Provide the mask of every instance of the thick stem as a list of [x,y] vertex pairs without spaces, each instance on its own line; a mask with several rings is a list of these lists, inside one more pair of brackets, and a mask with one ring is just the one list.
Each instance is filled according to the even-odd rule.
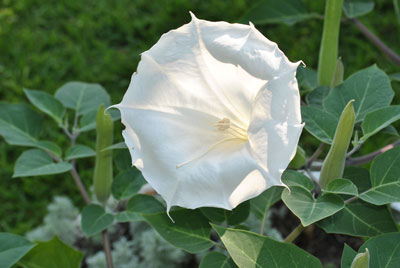
[[397,65],[400,67],[400,56],[398,55],[385,44],[376,36],[363,24],[357,19],[355,17],[354,19],[350,19],[360,31],[376,46],[387,56]]
[[304,229],[304,226],[301,224],[299,224],[284,240],[284,242],[286,242],[290,243],[296,239],[301,233]]
[[335,70],[338,54],[339,34],[341,18],[343,0],[327,0],[326,2],[324,23],[322,36],[319,56],[318,69],[318,80],[320,85],[330,86]]
[[81,194],[86,204],[90,204],[91,202],[91,201],[84,186],[76,169],[75,162],[73,159],[71,162],[72,168],[70,172]]
[[111,251],[111,247],[109,239],[109,237],[107,229],[102,231],[103,243],[105,255],[106,256],[107,268],[113,268],[112,258]]
[[386,146],[376,151],[366,155],[359,157],[353,158],[349,158],[346,160],[346,164],[347,166],[352,165],[361,165],[367,163],[371,161],[377,156],[399,145],[400,145],[400,140],[398,140],[393,143]]

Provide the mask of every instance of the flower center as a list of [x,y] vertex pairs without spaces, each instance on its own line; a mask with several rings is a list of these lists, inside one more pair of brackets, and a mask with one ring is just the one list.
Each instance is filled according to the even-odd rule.
[[232,122],[227,118],[223,118],[223,119],[218,122],[218,123],[214,125],[217,129],[219,131],[225,132],[229,133],[232,137],[229,137],[222,139],[208,147],[208,149],[201,153],[197,156],[190,160],[184,162],[178,165],[176,165],[176,168],[179,168],[189,163],[199,159],[206,155],[208,153],[212,150],[218,145],[223,143],[224,142],[239,139],[246,141],[248,140],[247,131],[243,128],[237,125]]
[[226,118],[224,118],[221,120],[215,125],[219,131],[223,131],[228,132],[233,136],[240,139],[245,140],[245,141],[248,140],[247,134],[247,130],[230,121],[230,119]]

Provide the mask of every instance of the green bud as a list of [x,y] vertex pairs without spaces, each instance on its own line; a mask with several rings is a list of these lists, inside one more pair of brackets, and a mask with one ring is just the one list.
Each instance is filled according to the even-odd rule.
[[295,157],[292,160],[289,165],[289,168],[298,169],[305,165],[306,163],[306,154],[304,150],[304,149],[299,146],[298,145]]
[[93,181],[95,195],[100,202],[105,203],[108,199],[110,195],[111,190],[112,178],[112,150],[103,150],[113,144],[113,122],[111,117],[109,113],[104,110],[104,106],[102,104],[98,111],[96,119],[96,130],[97,134],[96,143],[96,160]]
[[344,67],[343,63],[341,59],[341,57],[339,57],[336,62],[335,70],[333,76],[330,86],[331,91],[334,87],[335,87],[343,82],[344,71]]
[[351,268],[369,268],[369,264],[370,256],[368,249],[366,248],[364,253],[358,253],[355,257],[351,265]]
[[347,151],[351,140],[352,135],[355,122],[355,114],[354,110],[353,105],[354,100],[351,100],[344,109],[342,113],[337,127],[332,145],[326,157],[321,171],[319,185],[320,183],[321,188],[325,188],[331,181],[338,178],[342,178],[343,173],[344,169]]

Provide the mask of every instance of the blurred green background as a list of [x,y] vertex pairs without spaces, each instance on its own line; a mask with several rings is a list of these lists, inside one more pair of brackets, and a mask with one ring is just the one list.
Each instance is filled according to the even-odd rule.
[[[98,83],[104,86],[111,95],[113,104],[119,102],[128,86],[131,75],[135,70],[140,58],[140,53],[148,49],[166,32],[190,21],[189,11],[193,12],[198,18],[210,20],[238,21],[257,0],[206,0],[121,0],[117,1],[107,0],[0,0],[0,100],[10,102],[27,102],[22,90],[23,88],[36,89],[54,93],[56,89],[66,82],[75,80]],[[22,234],[40,224],[46,211],[46,206],[54,195],[68,195],[79,205],[84,205],[69,174],[47,177],[21,178],[11,179],[14,162],[23,149],[9,146],[0,138],[0,231]],[[292,26],[284,25],[255,25],[263,34],[278,45],[292,61],[302,60],[310,67],[316,69],[323,21],[319,19],[310,19]],[[388,73],[398,72],[398,68],[378,50],[349,22],[344,22],[341,28],[339,53],[342,57],[345,67],[345,76],[374,63]],[[400,53],[400,26],[396,19],[391,0],[375,0],[375,10],[361,19],[370,29],[386,42],[395,52]],[[50,140],[56,141],[61,145],[67,145],[66,141],[52,122],[48,122],[44,131]],[[93,160],[85,160],[78,165],[86,185],[90,185]],[[304,2],[308,9],[323,15],[325,1],[306,0]],[[93,144],[95,138],[92,133],[81,138],[88,144]],[[119,131],[115,139],[122,139]]]

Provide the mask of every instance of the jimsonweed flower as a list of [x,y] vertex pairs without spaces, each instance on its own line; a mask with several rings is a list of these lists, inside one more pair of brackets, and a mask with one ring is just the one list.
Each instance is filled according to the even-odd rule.
[[137,70],[121,103],[114,106],[121,111],[122,123],[126,126],[123,135],[130,152],[133,164],[140,170],[147,181],[165,200],[169,209],[175,205],[188,208],[194,208],[207,206],[232,209],[242,202],[254,197],[273,185],[282,185],[281,175],[295,154],[299,137],[303,127],[301,123],[299,90],[295,75],[299,63],[290,62],[277,45],[266,38],[252,25],[231,24],[224,22],[211,22],[198,19],[192,14],[191,22],[177,29],[164,34],[151,49],[143,53]]

